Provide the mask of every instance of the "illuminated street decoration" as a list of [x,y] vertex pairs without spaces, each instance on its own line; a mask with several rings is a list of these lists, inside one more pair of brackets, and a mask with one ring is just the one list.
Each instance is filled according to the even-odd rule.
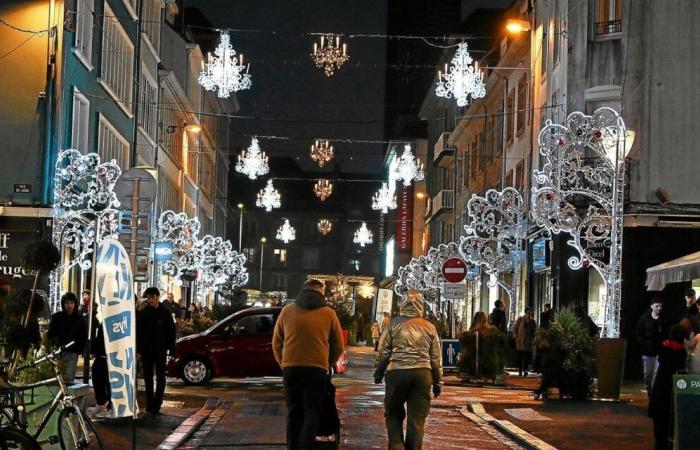
[[359,296],[366,299],[370,299],[374,297],[376,291],[376,287],[370,282],[364,282],[357,287],[357,292]]
[[[634,133],[628,130],[619,114],[611,108],[604,107],[595,111],[592,116],[577,112],[570,113],[564,125],[547,122],[539,135],[540,154],[544,159],[543,169],[533,171],[536,186],[532,188],[531,216],[536,223],[553,233],[568,232],[572,237],[566,243],[577,251],[579,255],[569,258],[568,265],[572,270],[592,266],[598,271],[606,284],[607,295],[604,301],[604,324],[602,336],[616,338],[620,336],[621,281],[625,166],[624,161],[633,143]],[[588,203],[588,209],[581,211],[574,205],[580,205],[584,198]]]
[[367,227],[365,222],[362,222],[361,227],[354,232],[353,242],[363,247],[373,242],[373,235],[371,231]]
[[372,199],[372,210],[380,210],[384,214],[388,213],[389,210],[393,210],[397,208],[396,196],[392,190],[389,187],[388,183],[383,183],[381,188],[374,195]]
[[250,146],[239,155],[235,170],[240,173],[244,174],[252,180],[258,179],[256,178],[264,175],[269,172],[268,158],[265,153],[261,151],[258,140],[257,138],[253,137]]
[[332,145],[330,145],[328,140],[315,139],[315,143],[311,145],[310,154],[311,159],[317,163],[318,163],[319,167],[322,167],[333,159],[334,155],[334,149]]
[[438,71],[438,80],[435,93],[438,97],[451,98],[456,98],[457,106],[463,107],[468,105],[470,99],[483,98],[486,93],[485,85],[483,81],[483,76],[479,70],[477,63],[472,64],[473,60],[468,51],[468,43],[460,43],[449,67],[446,63],[444,73]]
[[326,200],[332,194],[333,190],[333,184],[329,180],[325,179],[321,179],[316,182],[313,189],[315,194],[322,202]]
[[393,290],[399,295],[405,295],[409,289],[415,289],[429,295],[430,297],[437,293],[444,281],[441,270],[444,262],[449,258],[460,257],[458,246],[454,241],[447,244],[441,244],[437,247],[432,247],[428,250],[427,255],[420,255],[411,259],[408,264],[399,268],[397,272],[398,277]]
[[295,240],[296,235],[295,228],[291,226],[289,220],[285,218],[283,225],[278,228],[276,236],[277,239],[285,243],[289,243],[291,241]]
[[332,230],[332,224],[330,220],[326,219],[320,219],[317,224],[317,228],[320,233],[325,236],[325,235],[329,234]]
[[[519,294],[521,260],[520,261],[524,224],[524,201],[519,191],[510,186],[501,191],[489,189],[483,197],[473,194],[468,202],[467,207],[471,222],[465,226],[466,236],[460,236],[459,251],[464,259],[474,265],[481,266],[495,283],[489,287],[495,287],[497,283],[504,289],[510,298],[509,313],[509,324],[514,324],[520,313]],[[508,283],[500,276],[505,273],[513,274],[513,283]]]
[[419,181],[423,180],[425,175],[423,169],[423,165],[412,153],[410,144],[405,144],[403,152],[397,164],[396,171],[393,176],[396,181],[402,180],[405,187],[409,187],[413,180]]
[[345,62],[349,59],[347,52],[347,47],[344,42],[341,47],[340,36],[329,34],[320,37],[320,45],[314,42],[314,49],[311,55],[316,67],[323,69],[327,77],[332,76],[336,70],[340,69]]
[[273,208],[281,208],[281,196],[279,192],[273,187],[273,182],[271,178],[267,182],[266,187],[258,192],[256,203],[256,206],[263,208],[268,212],[272,211]]
[[199,75],[198,81],[201,86],[210,91],[217,91],[220,98],[228,98],[232,92],[248,89],[251,87],[251,76],[248,72],[250,67],[243,64],[243,54],[237,55],[230,42],[230,35],[226,31],[220,33],[220,40],[219,44],[215,50],[215,56],[208,54],[208,60],[205,68],[203,63],[203,70]]

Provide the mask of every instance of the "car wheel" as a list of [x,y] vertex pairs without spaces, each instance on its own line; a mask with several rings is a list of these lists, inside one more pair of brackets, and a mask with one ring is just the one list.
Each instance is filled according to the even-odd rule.
[[187,385],[203,385],[207,383],[211,376],[211,369],[208,363],[204,359],[197,357],[186,360],[181,367],[181,378]]

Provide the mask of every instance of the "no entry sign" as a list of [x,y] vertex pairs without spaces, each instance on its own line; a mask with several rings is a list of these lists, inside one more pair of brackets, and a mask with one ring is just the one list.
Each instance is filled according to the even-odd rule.
[[443,263],[441,272],[443,277],[447,282],[454,283],[458,283],[464,280],[467,274],[467,266],[464,260],[457,258],[449,258]]

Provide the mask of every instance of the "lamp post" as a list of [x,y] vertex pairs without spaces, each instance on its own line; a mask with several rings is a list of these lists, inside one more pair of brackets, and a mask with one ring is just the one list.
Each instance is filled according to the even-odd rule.
[[260,241],[261,244],[260,249],[260,258],[259,279],[259,289],[262,294],[263,291],[262,287],[263,273],[263,265],[264,249],[264,245],[266,242],[266,238],[262,237]]
[[238,248],[239,254],[242,250],[242,234],[243,218],[243,214],[244,206],[242,203],[238,203],[238,205],[237,206],[240,212],[239,225],[239,243]]

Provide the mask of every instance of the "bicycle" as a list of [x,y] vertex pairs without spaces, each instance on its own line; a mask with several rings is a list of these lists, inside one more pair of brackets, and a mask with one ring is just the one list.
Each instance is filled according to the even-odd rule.
[[[62,377],[60,367],[61,354],[74,343],[72,342],[46,355],[30,364],[17,368],[16,372],[38,365],[48,360],[53,366],[55,377],[35,383],[20,385],[12,384],[7,378],[4,371],[0,371],[0,450],[18,449],[27,450],[39,450],[43,444],[60,444],[61,450],[105,449],[102,440],[91,420],[75,405],[73,396],[69,391]],[[59,390],[47,411],[32,434],[27,431],[28,427],[24,397],[24,392],[43,386],[55,385],[57,382]],[[57,435],[51,435],[45,440],[39,441],[40,436],[57,410]]]

